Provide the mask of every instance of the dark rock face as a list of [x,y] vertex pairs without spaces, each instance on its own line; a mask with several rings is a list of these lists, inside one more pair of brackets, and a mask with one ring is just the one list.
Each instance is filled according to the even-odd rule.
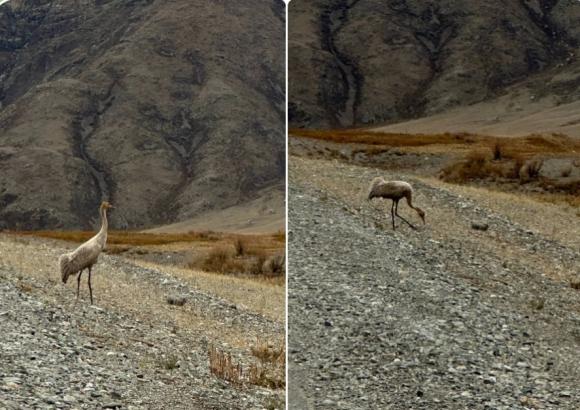
[[114,228],[143,227],[182,220],[212,210],[234,205],[250,199],[260,190],[284,180],[284,5],[282,1],[252,0],[236,3],[222,1],[182,0],[168,3],[150,0],[119,1],[12,0],[0,7],[0,199],[0,219],[5,228],[30,229],[45,228],[88,228],[101,199],[109,199],[118,209],[111,216]]
[[291,127],[337,127],[394,122],[444,111],[452,107],[471,104],[497,96],[507,88],[531,75],[540,73],[559,65],[568,65],[574,62],[576,49],[580,41],[580,7],[577,3],[554,0],[490,1],[447,0],[435,2],[410,0],[292,0],[289,11],[290,42],[289,55],[289,118]]

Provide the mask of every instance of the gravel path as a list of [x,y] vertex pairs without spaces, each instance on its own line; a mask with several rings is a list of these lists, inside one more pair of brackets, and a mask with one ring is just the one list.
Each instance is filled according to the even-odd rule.
[[[27,238],[16,238],[0,235],[0,391],[0,409],[88,409],[111,408],[134,409],[266,409],[283,408],[284,392],[248,385],[236,387],[210,374],[208,366],[208,346],[213,345],[230,354],[246,368],[253,360],[249,351],[253,340],[283,338],[284,325],[209,294],[202,292],[159,270],[142,268],[118,257],[102,255],[96,268],[93,283],[95,306],[89,304],[85,276],[81,290],[84,298],[75,304],[76,280],[63,287],[55,269],[57,258],[69,246],[58,242]],[[186,298],[185,306],[170,306],[165,300],[171,294]]]
[[[578,275],[579,250],[569,247],[513,222],[507,217],[448,190],[412,179],[418,193],[415,203],[427,211],[428,226],[416,232],[403,225],[394,233],[387,218],[389,205],[369,204],[362,201],[364,191],[374,176],[411,179],[405,175],[391,175],[387,171],[346,165],[335,161],[308,160],[292,156],[290,163],[289,236],[289,377],[289,401],[291,409],[327,408],[331,409],[579,409],[580,404],[580,291],[571,288],[567,279]],[[472,221],[482,221],[490,225],[487,232],[471,229]],[[400,213],[416,222],[417,216],[403,204]]]

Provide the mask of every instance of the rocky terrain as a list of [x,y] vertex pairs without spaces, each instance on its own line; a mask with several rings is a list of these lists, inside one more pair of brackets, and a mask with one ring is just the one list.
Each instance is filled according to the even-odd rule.
[[111,224],[117,228],[141,228],[186,220],[213,211],[259,199],[260,193],[284,180],[284,13],[283,1],[253,0],[237,3],[181,0],[171,1],[144,0],[120,1],[13,0],[0,6],[0,228],[21,229],[88,228],[101,199],[108,199],[118,207]]
[[[498,111],[487,110],[484,116],[475,109],[470,112],[471,117],[481,115],[478,119],[497,122],[506,111],[521,117],[531,103],[536,113],[576,101],[580,92],[580,64],[577,53],[580,36],[580,3],[570,0],[526,0],[507,2],[497,0],[478,2],[463,0],[448,0],[433,2],[414,0],[293,0],[289,7],[289,115],[291,127],[326,128],[389,124],[428,116],[485,101],[493,104],[503,97]],[[568,121],[580,121],[576,115]],[[468,123],[462,129],[469,131]]]
[[[245,372],[253,359],[249,349],[258,341],[278,342],[284,338],[283,290],[276,298],[267,288],[231,278],[218,289],[215,279],[197,275],[192,270],[185,274],[176,269],[149,267],[116,256],[102,255],[93,272],[94,306],[90,305],[85,273],[82,283],[80,300],[75,303],[76,282],[74,278],[64,287],[55,268],[58,256],[72,246],[56,241],[1,235],[0,240],[0,376],[0,409],[217,409],[282,409],[284,405],[284,390],[265,388],[246,383],[242,386],[233,385],[210,373],[208,362],[208,350],[211,345],[230,354],[236,363],[241,363]],[[271,297],[271,303],[279,302],[279,311],[258,312],[257,304],[242,304],[236,300]],[[218,293],[209,291],[204,285],[209,279]],[[167,303],[178,298],[186,302],[181,306]],[[235,295],[222,298],[218,292]]]
[[[290,409],[411,409],[580,409],[579,366],[580,352],[580,226],[573,208],[537,202],[512,194],[500,193],[481,188],[452,185],[407,171],[394,171],[345,164],[335,160],[308,159],[294,155],[290,158],[289,193],[289,397]],[[420,227],[416,232],[398,220],[397,231],[391,230],[390,203],[367,202],[365,196],[370,180],[380,175],[388,179],[405,179],[415,186],[414,204],[425,210],[427,223],[424,227],[412,210],[402,203],[398,212]]]

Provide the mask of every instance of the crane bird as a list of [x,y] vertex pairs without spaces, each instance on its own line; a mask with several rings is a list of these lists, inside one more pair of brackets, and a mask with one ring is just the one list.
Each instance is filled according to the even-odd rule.
[[80,282],[83,270],[88,268],[88,285],[90,293],[91,304],[93,304],[93,299],[91,283],[91,271],[106,243],[108,226],[107,215],[107,210],[114,207],[105,201],[100,204],[101,227],[100,231],[90,239],[81,245],[75,251],[60,256],[59,261],[62,280],[65,284],[70,276],[78,273],[77,284],[77,294],[76,299],[78,300],[79,296]]
[[417,230],[417,228],[401,216],[398,213],[398,202],[404,197],[406,200],[409,207],[415,210],[425,225],[425,212],[412,204],[413,188],[409,183],[402,181],[386,181],[381,177],[377,177],[372,180],[368,196],[369,201],[375,198],[391,199],[392,201],[391,213],[393,228],[395,231],[395,216],[397,216],[412,228]]

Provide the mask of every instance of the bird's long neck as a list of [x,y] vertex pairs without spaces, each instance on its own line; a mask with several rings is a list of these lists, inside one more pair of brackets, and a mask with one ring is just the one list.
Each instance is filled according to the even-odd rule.
[[417,207],[412,204],[412,195],[410,192],[407,196],[406,194],[406,199],[409,207],[415,210],[419,216],[423,219],[423,223],[424,221],[424,212],[421,208]]
[[101,208],[100,211],[101,217],[101,221],[102,223],[101,228],[97,235],[102,246],[106,243],[108,227],[108,223],[106,211],[106,208]]
[[408,193],[410,194],[406,195],[406,199],[409,207],[413,209],[418,212],[422,212],[422,210],[418,207],[414,206],[412,203],[412,194]]

